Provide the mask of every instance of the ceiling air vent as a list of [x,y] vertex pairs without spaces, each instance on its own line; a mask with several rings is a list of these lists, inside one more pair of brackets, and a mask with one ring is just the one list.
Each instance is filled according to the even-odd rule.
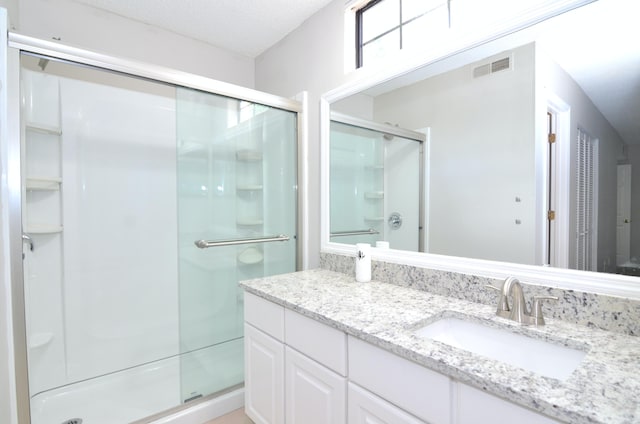
[[510,57],[505,57],[505,58],[495,61],[491,63],[491,72],[493,73],[505,70],[508,70],[510,67]]
[[473,69],[473,77],[476,78],[491,74],[502,71],[510,69],[510,56],[506,57],[487,64],[481,65]]
[[474,68],[473,73],[474,78],[476,78],[487,75],[491,73],[491,68],[489,64],[485,64]]

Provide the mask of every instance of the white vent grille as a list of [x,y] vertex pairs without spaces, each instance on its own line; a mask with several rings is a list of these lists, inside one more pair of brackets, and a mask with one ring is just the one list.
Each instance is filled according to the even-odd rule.
[[493,73],[505,70],[508,70],[510,67],[510,57],[505,57],[505,58],[495,61],[491,63],[491,72]]
[[473,73],[474,78],[476,78],[487,75],[491,73],[491,67],[489,64],[485,64],[474,68]]
[[485,64],[478,66],[473,69],[473,77],[476,78],[484,76],[498,72],[507,70],[511,68],[511,61],[510,55],[501,59]]

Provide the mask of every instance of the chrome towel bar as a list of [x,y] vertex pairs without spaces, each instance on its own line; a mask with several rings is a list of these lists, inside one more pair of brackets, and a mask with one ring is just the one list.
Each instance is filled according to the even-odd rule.
[[282,241],[286,241],[291,240],[289,236],[281,234],[282,235],[260,237],[254,238],[239,239],[219,240],[212,241],[202,240],[198,240],[193,243],[199,248],[204,249],[212,247],[216,247],[234,245],[261,243],[273,242]]
[[379,231],[369,228],[370,229],[362,230],[355,230],[343,231],[333,232],[329,235],[332,237],[339,237],[355,235],[366,235],[379,234]]

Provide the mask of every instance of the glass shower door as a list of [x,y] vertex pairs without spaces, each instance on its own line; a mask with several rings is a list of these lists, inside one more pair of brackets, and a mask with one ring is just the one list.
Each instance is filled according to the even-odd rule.
[[392,249],[420,251],[420,234],[422,227],[422,177],[423,169],[421,140],[386,133],[376,129],[332,120],[330,130],[330,215],[331,241],[350,244],[367,243],[374,244],[378,241],[387,241]]
[[224,390],[243,382],[243,297],[237,281],[296,270],[296,113],[180,87],[177,92],[179,296],[181,367],[181,395],[184,402]]
[[331,121],[330,150],[330,215],[331,241],[350,244],[367,243],[374,245],[377,240],[385,240],[384,209],[384,144],[382,133],[369,129],[357,127],[339,122]]

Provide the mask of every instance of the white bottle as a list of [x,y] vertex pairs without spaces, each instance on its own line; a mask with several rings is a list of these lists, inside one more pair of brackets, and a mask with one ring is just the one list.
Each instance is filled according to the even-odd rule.
[[356,246],[356,261],[355,265],[356,271],[356,281],[361,282],[367,282],[371,281],[371,248],[370,244],[366,243],[357,243]]

